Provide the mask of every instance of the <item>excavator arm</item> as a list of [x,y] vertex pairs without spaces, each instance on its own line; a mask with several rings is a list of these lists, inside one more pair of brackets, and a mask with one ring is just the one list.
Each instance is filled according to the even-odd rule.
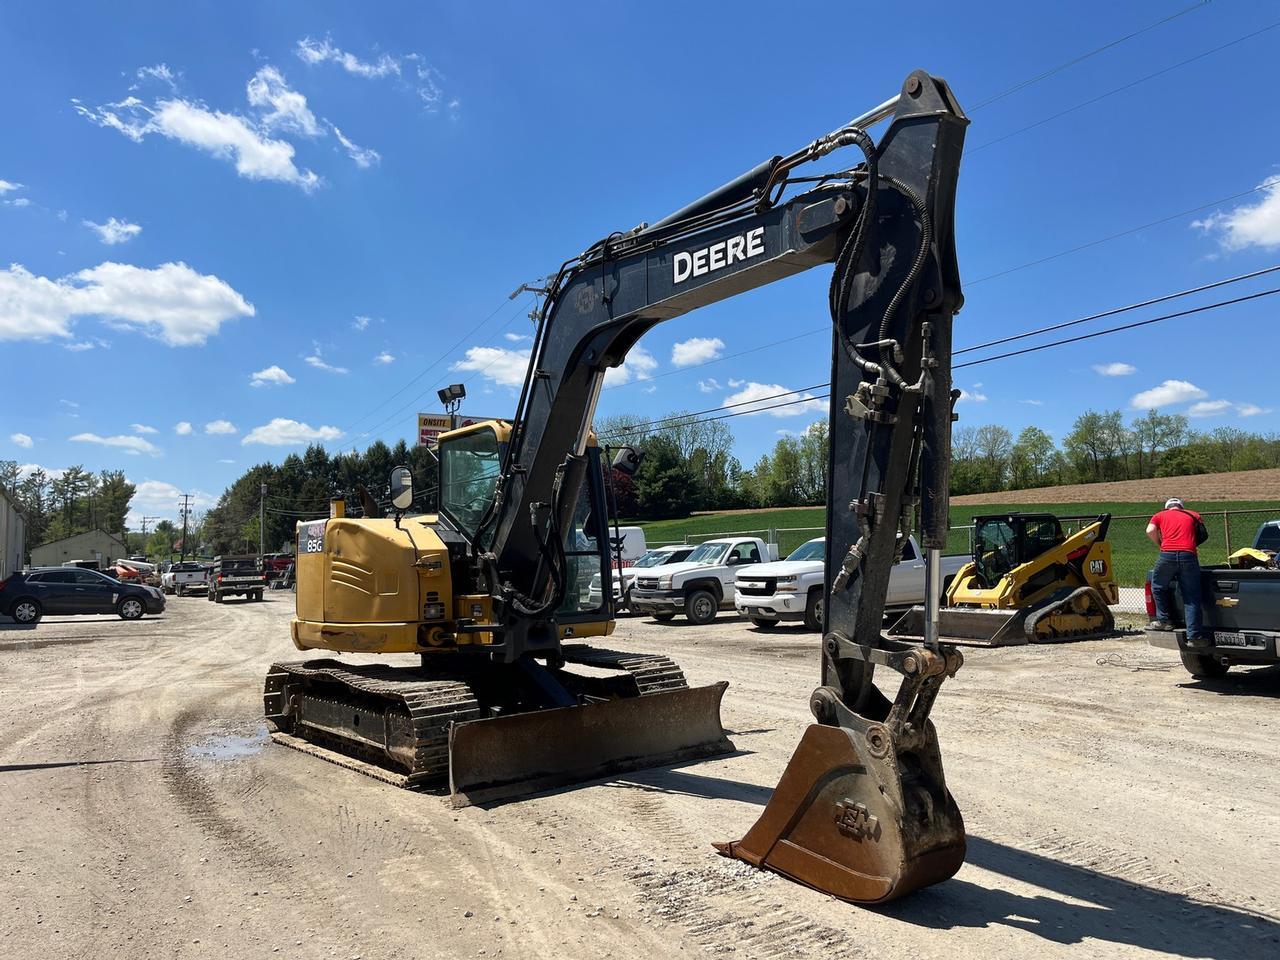
[[[942,682],[961,666],[960,653],[939,643],[927,611],[924,644],[899,642],[881,635],[887,583],[901,540],[918,512],[930,579],[930,612],[938,605],[937,559],[946,542],[952,396],[951,319],[962,303],[953,232],[955,193],[967,120],[943,80],[916,71],[893,99],[787,157],[773,158],[653,226],[612,234],[562,266],[548,287],[493,507],[479,527],[479,575],[488,579],[502,625],[501,657],[556,657],[558,634],[553,614],[564,594],[558,550],[586,470],[585,447],[605,375],[654,324],[822,264],[834,264],[828,307],[833,322],[825,614],[820,684],[810,700],[815,719],[759,823],[742,841],[721,845],[722,852],[781,872],[850,900],[879,903],[951,875],[964,859],[963,824],[945,783],[929,712]],[[847,167],[806,177],[813,163],[844,147],[862,152]],[[872,681],[876,665],[901,675],[892,701]],[[864,128],[886,118],[890,124],[876,143]]]

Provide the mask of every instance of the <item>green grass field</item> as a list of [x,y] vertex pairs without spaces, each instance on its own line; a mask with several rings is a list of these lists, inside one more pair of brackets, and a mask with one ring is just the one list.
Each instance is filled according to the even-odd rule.
[[[967,527],[975,516],[1019,512],[1043,512],[1065,517],[1111,513],[1114,519],[1109,532],[1116,574],[1122,585],[1140,586],[1154,558],[1154,548],[1145,535],[1145,525],[1154,509],[1147,505],[1133,503],[981,505],[951,505],[952,530],[947,553],[968,554],[970,547]],[[807,540],[822,534],[825,517],[825,508],[815,507],[697,515],[681,519],[641,522],[650,544],[681,541],[696,542],[727,533],[749,533],[765,537],[769,530],[776,530],[780,553],[784,556]],[[1211,540],[1201,548],[1202,563],[1224,563],[1228,552],[1251,544],[1259,523],[1266,519],[1280,518],[1280,501],[1229,501],[1212,503],[1212,510],[1203,510]]]

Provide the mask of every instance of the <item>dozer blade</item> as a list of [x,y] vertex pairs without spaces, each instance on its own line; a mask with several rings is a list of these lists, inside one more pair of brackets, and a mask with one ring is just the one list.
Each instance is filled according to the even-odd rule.
[[[939,643],[958,646],[990,647],[1025,644],[1029,642],[1025,627],[1028,610],[1003,610],[953,607],[940,609],[939,614]],[[887,631],[892,638],[920,642],[924,636],[924,607],[913,607]]]
[[965,833],[960,813],[941,779],[941,768],[931,723],[919,752],[896,753],[886,727],[871,723],[864,734],[838,727],[814,724],[807,729],[761,817],[741,841],[714,845],[721,853],[776,872],[842,900],[864,904],[883,903],[953,876],[965,859]]
[[617,773],[725,754],[733,750],[720,721],[720,704],[728,682],[575,706],[535,711],[453,724],[449,737],[449,765],[451,798],[453,807],[487,804]]

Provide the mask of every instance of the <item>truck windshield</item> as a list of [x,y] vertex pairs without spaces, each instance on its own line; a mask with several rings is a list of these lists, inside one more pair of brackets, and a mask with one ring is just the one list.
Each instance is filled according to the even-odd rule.
[[787,557],[787,561],[825,560],[825,540],[818,539],[803,544]]
[[730,545],[723,543],[707,543],[699,546],[691,552],[687,562],[711,565],[721,562],[729,550]]
[[491,429],[481,429],[469,434],[448,440],[440,445],[440,463],[441,467],[440,502],[442,511],[448,515],[468,537],[474,537],[479,524],[492,501],[500,468],[500,451],[496,433]]
[[646,568],[661,565],[674,555],[668,551],[650,551],[643,555],[634,562],[633,566],[639,568]]

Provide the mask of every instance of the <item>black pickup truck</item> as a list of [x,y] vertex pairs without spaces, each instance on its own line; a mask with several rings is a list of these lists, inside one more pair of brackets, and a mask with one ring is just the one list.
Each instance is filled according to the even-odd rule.
[[261,558],[256,555],[216,557],[209,577],[208,600],[219,604],[228,596],[240,595],[260,602],[268,585],[268,577]]
[[[1260,665],[1280,663],[1280,569],[1240,569],[1222,565],[1202,567],[1202,614],[1205,631],[1212,636],[1211,647],[1195,648],[1187,646],[1182,603],[1175,588],[1171,616],[1177,628],[1172,631],[1147,631],[1148,642],[1153,646],[1178,650],[1184,666],[1193,676],[1203,678],[1222,677],[1232,665]],[[1146,586],[1146,602],[1149,616],[1156,618],[1149,573]]]

